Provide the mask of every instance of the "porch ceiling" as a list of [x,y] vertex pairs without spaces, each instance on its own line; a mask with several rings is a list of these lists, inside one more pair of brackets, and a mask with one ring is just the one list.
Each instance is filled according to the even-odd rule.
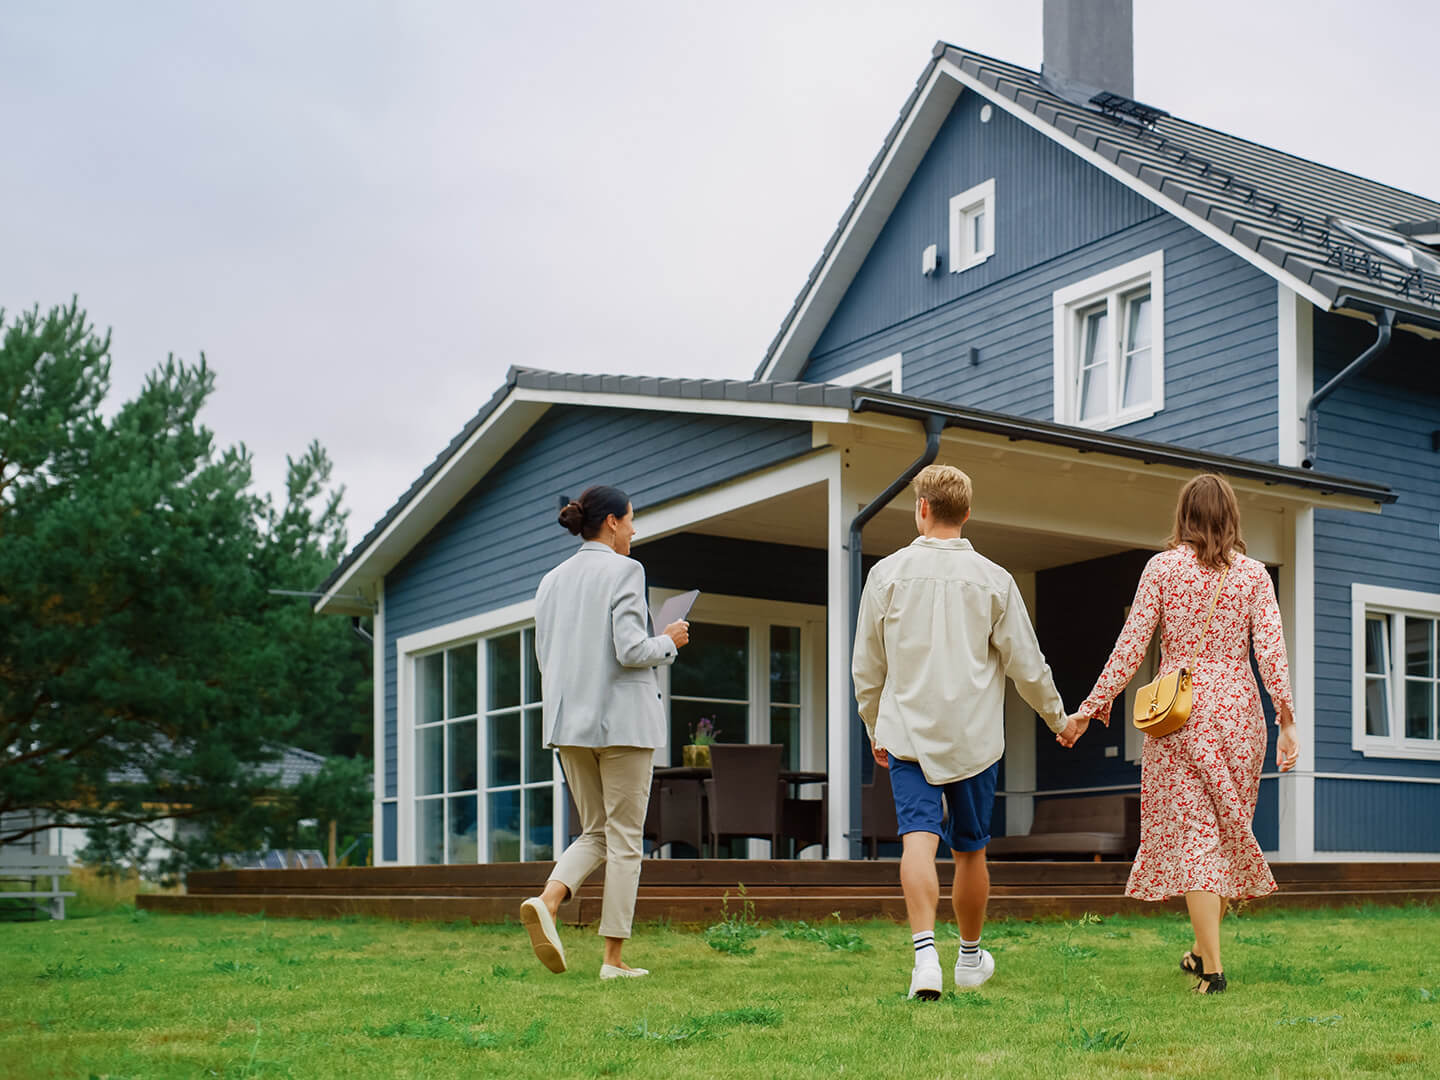
[[[816,484],[709,519],[688,531],[709,535],[820,549],[826,546],[826,485]],[[978,551],[1015,573],[1032,572],[1131,550],[1133,544],[1089,538],[1071,533],[1022,528],[975,516],[964,531]],[[884,556],[901,548],[916,538],[911,500],[903,494],[871,522],[863,535],[866,555]]]

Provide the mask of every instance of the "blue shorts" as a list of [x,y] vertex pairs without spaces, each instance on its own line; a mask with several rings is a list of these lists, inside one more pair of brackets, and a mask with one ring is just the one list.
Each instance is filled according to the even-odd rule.
[[[991,840],[991,825],[999,767],[998,761],[976,775],[941,786],[932,785],[926,780],[918,763],[889,757],[891,783],[900,835],[910,832],[930,832],[944,840],[954,852],[971,852],[983,849]],[[949,822],[943,822],[942,795],[949,811]]]

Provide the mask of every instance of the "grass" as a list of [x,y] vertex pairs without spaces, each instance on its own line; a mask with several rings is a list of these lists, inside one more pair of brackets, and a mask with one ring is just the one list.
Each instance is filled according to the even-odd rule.
[[[404,1078],[495,1077],[1046,1077],[1418,1077],[1440,1075],[1440,968],[1435,909],[1426,907],[1247,914],[1224,923],[1229,994],[1197,998],[1175,965],[1187,942],[1182,919],[1169,915],[991,923],[985,936],[998,970],[988,985],[926,1004],[905,1001],[910,959],[908,929],[887,923],[778,923],[743,941],[753,953],[712,949],[702,928],[641,925],[626,958],[654,970],[650,979],[599,982],[600,942],[592,931],[563,930],[572,971],[554,977],[535,962],[519,925],[404,924],[354,919],[312,922],[233,916],[157,916],[123,907],[63,922],[0,923],[0,1076],[22,1080],[50,1077]],[[939,944],[947,970],[957,946],[942,924]],[[742,902],[730,910],[731,924],[754,927]]]

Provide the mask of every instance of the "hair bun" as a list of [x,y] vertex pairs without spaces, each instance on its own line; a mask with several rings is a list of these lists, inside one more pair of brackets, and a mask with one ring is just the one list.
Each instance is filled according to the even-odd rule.
[[584,511],[579,501],[571,500],[560,511],[558,517],[558,523],[573,535],[579,535],[583,527],[584,519]]

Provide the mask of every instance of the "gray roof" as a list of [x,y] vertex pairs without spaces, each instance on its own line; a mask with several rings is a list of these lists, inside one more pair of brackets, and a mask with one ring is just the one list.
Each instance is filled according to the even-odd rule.
[[1266,263],[1312,287],[1335,307],[1392,307],[1440,325],[1440,275],[1416,272],[1380,255],[1332,223],[1334,217],[1394,232],[1440,218],[1439,202],[1144,107],[1131,116],[1095,105],[1073,104],[1049,90],[1038,72],[940,42],[831,238],[766,353],[758,372],[764,372],[894,143],[936,65],[943,59],[977,80],[996,101],[1008,100],[1039,119],[1070,143],[1100,155],[1137,179],[1166,203],[1200,217],[1258,255]]
[[[322,755],[293,747],[283,747],[279,759],[263,764],[256,770],[260,776],[276,778],[280,789],[285,790],[294,788],[301,779],[320,773],[326,758]],[[110,782],[128,784],[146,784],[149,780],[148,773],[134,766],[128,765],[110,771]]]
[[512,367],[504,384],[329,575],[318,591],[323,593],[360,558],[367,547],[401,513],[470,436],[516,388],[693,400],[702,412],[704,401],[792,404],[878,412],[917,418],[929,414],[945,417],[946,426],[1003,434],[1015,441],[1036,441],[1150,462],[1221,471],[1233,476],[1388,503],[1397,499],[1388,487],[1292,468],[1009,415],[965,408],[949,403],[853,387],[797,382],[675,379],[645,376],[585,375]]

